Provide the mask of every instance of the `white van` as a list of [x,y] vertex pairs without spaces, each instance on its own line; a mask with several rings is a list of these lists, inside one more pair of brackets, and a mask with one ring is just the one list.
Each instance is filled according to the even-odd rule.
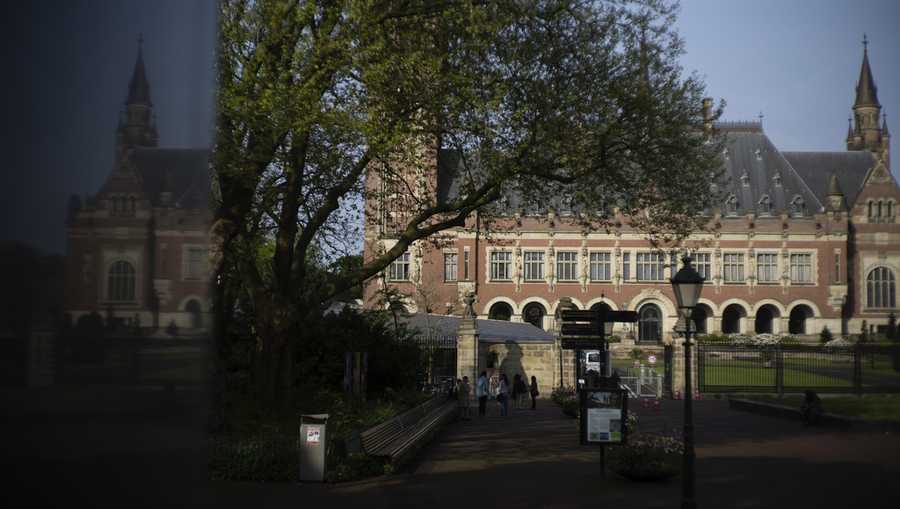
[[[606,352],[606,359],[602,359],[603,353],[599,350],[586,350],[582,352],[583,358],[582,357],[583,373],[586,373],[593,370],[602,376],[611,376],[611,372],[609,358],[609,352]],[[604,365],[606,366],[605,373],[600,371]]]

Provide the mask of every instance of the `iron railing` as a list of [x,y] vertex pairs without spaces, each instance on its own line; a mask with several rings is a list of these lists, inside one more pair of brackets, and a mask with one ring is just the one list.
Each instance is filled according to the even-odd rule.
[[709,393],[746,392],[773,393],[798,393],[808,389],[820,392],[843,393],[883,393],[900,392],[900,345],[856,345],[849,347],[833,347],[806,345],[784,345],[762,346],[702,344],[698,345],[697,359],[699,391]]

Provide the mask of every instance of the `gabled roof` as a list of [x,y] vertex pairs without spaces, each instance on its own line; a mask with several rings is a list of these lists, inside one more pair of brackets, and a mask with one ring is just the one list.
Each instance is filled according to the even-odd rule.
[[837,176],[839,186],[845,197],[847,204],[852,206],[864,182],[867,172],[875,163],[876,157],[873,153],[866,151],[848,151],[846,152],[783,152],[784,157],[789,161],[791,165],[816,194],[824,201],[828,193],[829,179],[832,173]]
[[209,159],[211,152],[207,149],[181,149],[135,148],[130,154],[129,159],[143,182],[143,191],[154,206],[161,205],[161,192],[171,192],[172,202],[182,208],[206,208],[209,202],[210,184]]

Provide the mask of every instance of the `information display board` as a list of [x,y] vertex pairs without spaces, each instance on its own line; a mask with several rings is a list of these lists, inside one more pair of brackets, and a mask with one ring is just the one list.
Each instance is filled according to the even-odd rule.
[[579,390],[581,407],[580,438],[581,443],[587,445],[597,445],[626,444],[627,430],[625,423],[627,416],[627,392],[622,389],[607,389],[589,388]]

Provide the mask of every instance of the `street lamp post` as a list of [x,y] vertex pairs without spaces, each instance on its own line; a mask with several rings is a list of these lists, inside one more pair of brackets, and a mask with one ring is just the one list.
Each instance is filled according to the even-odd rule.
[[683,267],[670,279],[677,302],[679,313],[684,318],[685,328],[685,388],[683,437],[684,445],[682,482],[682,509],[694,509],[696,505],[694,494],[695,481],[694,476],[694,461],[695,459],[692,402],[691,348],[690,319],[699,299],[704,279],[691,265],[691,256],[686,256],[682,259]]

